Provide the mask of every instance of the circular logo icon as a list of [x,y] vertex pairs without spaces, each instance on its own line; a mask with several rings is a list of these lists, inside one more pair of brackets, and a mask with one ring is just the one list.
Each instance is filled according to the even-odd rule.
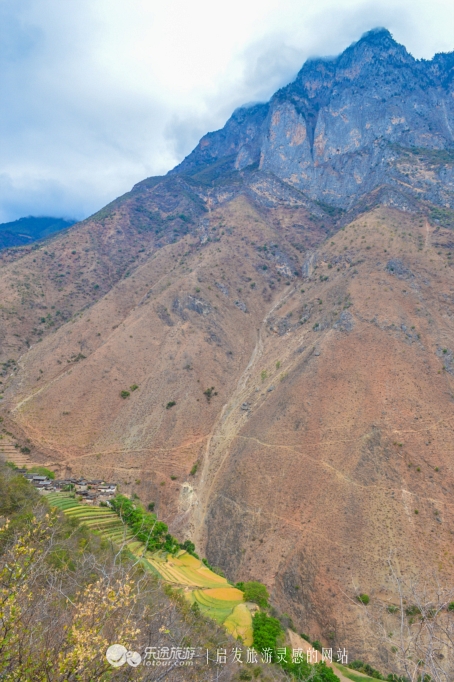
[[109,647],[106,652],[106,657],[109,663],[114,667],[119,667],[123,665],[126,661],[128,652],[126,648],[122,645],[118,644],[114,644]]
[[132,667],[136,667],[140,665],[142,659],[141,655],[137,652],[133,651],[127,651],[126,656],[126,662]]

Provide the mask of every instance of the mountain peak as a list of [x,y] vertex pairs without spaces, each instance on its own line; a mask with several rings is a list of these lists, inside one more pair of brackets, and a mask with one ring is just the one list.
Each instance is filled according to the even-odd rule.
[[368,31],[363,34],[358,42],[366,40],[372,42],[372,41],[376,42],[380,40],[385,40],[387,39],[396,42],[393,37],[389,30],[384,27],[377,27]]
[[[396,42],[388,29],[379,26],[364,34],[337,57],[308,59],[293,82],[277,91],[268,103],[237,110],[221,131],[206,135],[198,146],[172,173],[204,173],[205,180],[212,182],[222,173],[251,168],[271,173],[311,198],[346,210],[370,191],[391,183],[397,188],[402,188],[401,171],[396,168],[392,181],[389,169],[396,148],[439,150],[451,150],[454,142],[451,122],[454,115],[450,73],[451,55],[429,61],[417,61],[401,43]],[[450,206],[454,204],[447,188],[442,181],[436,201]],[[425,198],[434,201],[432,189],[427,184]],[[416,196],[423,198],[419,188]]]
[[338,61],[342,61],[344,55],[357,55],[362,53],[366,54],[374,53],[387,54],[395,56],[399,55],[399,57],[405,61],[414,61],[414,59],[408,52],[404,46],[395,40],[389,30],[383,27],[377,27],[363,34],[359,40],[351,45],[338,57]]

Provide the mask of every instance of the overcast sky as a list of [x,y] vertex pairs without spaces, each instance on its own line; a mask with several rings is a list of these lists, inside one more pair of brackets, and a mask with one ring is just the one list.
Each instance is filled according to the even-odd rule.
[[336,55],[372,27],[385,26],[416,58],[431,58],[435,52],[454,50],[454,3],[447,0],[214,0],[0,0],[0,222],[31,214],[84,218],[129,189],[133,184],[150,175],[164,174],[186,156],[205,132],[221,127],[236,107],[247,102],[267,100],[276,89],[292,79],[308,56]]

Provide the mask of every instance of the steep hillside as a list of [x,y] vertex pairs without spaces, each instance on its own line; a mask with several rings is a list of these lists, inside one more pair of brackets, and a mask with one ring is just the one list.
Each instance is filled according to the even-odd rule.
[[[394,556],[402,575],[425,575],[435,569],[443,584],[449,584],[454,562],[453,449],[453,376],[452,357],[454,280],[450,265],[451,233],[432,229],[425,221],[388,210],[378,210],[362,216],[330,240],[317,254],[318,267],[302,292],[294,288],[271,317],[264,320],[255,354],[211,435],[202,470],[198,503],[194,508],[195,538],[206,546],[207,556],[235,577],[258,575],[274,588],[275,599],[298,621],[328,640],[330,632],[359,651],[362,646],[354,623],[362,608],[345,598],[361,592],[386,602],[394,600],[387,559]],[[245,402],[249,411],[239,409]]]
[[[274,303],[289,292],[303,261],[301,238],[302,224],[308,223],[304,238],[307,243],[319,242],[325,232],[309,220],[304,207],[270,209],[262,213],[241,195],[210,213],[194,232],[151,253],[126,277],[121,278],[108,294],[55,330],[44,325],[42,340],[23,355],[18,365],[5,363],[6,400],[13,396],[11,417],[22,426],[46,457],[81,471],[119,477],[122,482],[142,481],[141,493],[157,502],[167,500],[176,514],[176,496],[193,465],[199,460],[220,408],[234,390],[256,342],[257,330]],[[127,390],[131,395],[122,399],[121,390]],[[175,401],[175,405],[166,409],[167,403]],[[56,248],[65,248],[58,240]],[[212,396],[205,392],[213,387]]]
[[[108,478],[155,507],[178,535],[192,538],[211,564],[222,566],[231,580],[260,579],[270,587],[276,604],[292,617],[300,630],[361,656],[371,651],[371,641],[356,594],[369,594],[371,601],[395,599],[386,564],[391,555],[402,575],[436,573],[442,582],[449,579],[454,559],[452,428],[454,385],[453,309],[453,172],[451,55],[438,55],[430,62],[416,62],[385,30],[368,34],[337,59],[307,63],[294,83],[275,94],[269,104],[236,112],[223,131],[209,134],[183,163],[165,178],[148,178],[94,216],[42,244],[0,253],[0,337],[3,427],[31,448],[30,458],[61,471]],[[381,669],[386,669],[388,649],[373,653]]]

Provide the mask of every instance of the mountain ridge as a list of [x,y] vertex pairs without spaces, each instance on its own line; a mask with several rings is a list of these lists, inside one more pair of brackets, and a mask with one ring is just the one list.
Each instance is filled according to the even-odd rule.
[[27,216],[14,221],[6,222],[0,224],[0,250],[16,246],[21,246],[49,236],[54,233],[71,226],[77,221],[54,217],[44,216],[39,217],[33,216]]
[[[293,82],[277,91],[267,103],[237,109],[222,129],[205,135],[193,151],[169,173],[196,175],[214,164],[222,164],[222,170],[241,170],[249,166],[268,171],[316,200],[341,208],[352,208],[363,195],[378,188],[389,175],[396,187],[401,181],[400,175],[391,173],[395,155],[388,147],[390,143],[408,149],[420,147],[454,151],[454,108],[452,102],[452,88],[454,73],[454,53],[438,54],[431,60],[417,60],[395,41],[387,29],[377,29],[369,32],[338,56],[328,59],[316,58],[306,61]],[[453,178],[451,172],[447,178],[440,176],[436,179],[446,191],[434,201],[453,208]],[[411,189],[417,192],[425,185],[420,177],[419,183]],[[425,187],[427,199],[435,200],[430,194],[430,187]]]

